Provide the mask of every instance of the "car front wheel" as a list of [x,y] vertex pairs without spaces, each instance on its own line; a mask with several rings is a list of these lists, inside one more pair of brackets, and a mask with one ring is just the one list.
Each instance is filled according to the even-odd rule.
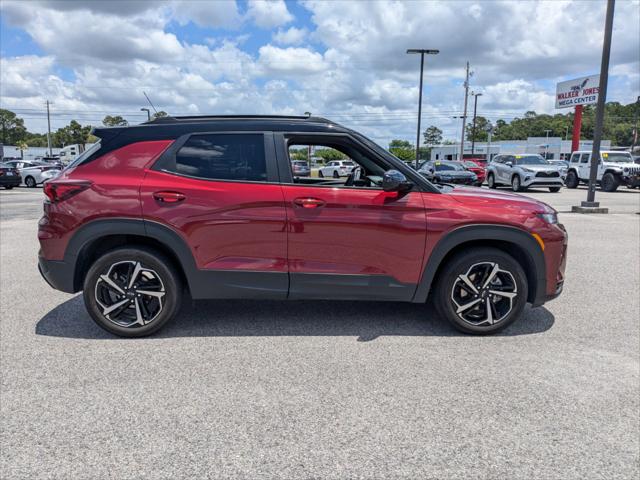
[[503,329],[519,318],[526,304],[528,293],[528,286],[526,276],[522,267],[514,258],[498,249],[488,247],[471,249],[454,257],[446,264],[442,273],[438,276],[435,291],[435,305],[439,314],[444,317],[462,332],[474,334],[491,334]]
[[512,179],[512,190],[515,192],[520,192],[524,190],[524,189],[521,184],[521,181],[519,175],[514,175]]
[[602,190],[608,192],[612,192],[616,191],[620,183],[618,179],[614,174],[610,173],[606,173],[602,178],[601,185]]
[[171,261],[160,253],[143,247],[137,248],[121,248],[108,252],[93,263],[85,278],[83,295],[86,308],[93,319],[100,327],[116,335],[127,337],[142,337],[156,332],[175,316],[179,310],[182,293],[182,282]]
[[490,189],[495,189],[496,187],[494,176],[494,174],[493,173],[489,173],[487,179],[487,184]]
[[556,193],[560,191],[561,189],[561,187],[549,187],[549,191],[553,193]]
[[29,176],[27,177],[26,177],[24,182],[27,187],[32,188],[36,187],[37,184],[34,178],[30,176]]

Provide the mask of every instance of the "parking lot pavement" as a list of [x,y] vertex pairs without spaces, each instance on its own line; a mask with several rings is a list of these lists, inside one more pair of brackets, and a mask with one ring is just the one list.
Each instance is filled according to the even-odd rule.
[[[564,295],[544,307],[527,310],[523,318],[500,335],[480,338],[459,334],[443,323],[426,306],[394,303],[213,301],[186,305],[179,319],[155,337],[125,341],[108,335],[91,322],[79,297],[50,290],[36,270],[36,226],[42,193],[20,190],[0,193],[0,228],[1,478],[292,478],[468,478],[525,479],[639,478],[640,412],[640,240],[639,191],[597,195],[614,215],[560,214],[571,238]],[[530,194],[565,211],[587,194],[585,190]]]

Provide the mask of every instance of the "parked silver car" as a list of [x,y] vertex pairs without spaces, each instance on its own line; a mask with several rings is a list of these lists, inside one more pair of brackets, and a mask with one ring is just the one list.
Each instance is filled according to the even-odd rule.
[[54,165],[49,165],[43,162],[33,162],[22,160],[10,160],[5,163],[17,169],[22,178],[22,182],[28,187],[34,187],[39,184],[43,183],[47,180],[54,178],[62,171]]
[[552,165],[540,155],[534,154],[524,154],[522,155],[499,155],[493,158],[492,162],[487,166],[487,183],[490,188],[495,188],[502,185],[511,186],[512,190],[517,192],[525,190],[531,187],[548,187],[551,192],[557,192],[563,187],[563,181],[559,167]]

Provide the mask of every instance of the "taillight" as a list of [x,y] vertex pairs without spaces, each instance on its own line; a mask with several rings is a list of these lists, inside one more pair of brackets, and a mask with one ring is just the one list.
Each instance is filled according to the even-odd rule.
[[5,172],[3,171],[5,170],[0,170],[0,176],[3,176]]
[[63,201],[83,191],[91,186],[91,182],[82,180],[66,180],[61,181],[48,181],[44,183],[43,192],[52,203]]

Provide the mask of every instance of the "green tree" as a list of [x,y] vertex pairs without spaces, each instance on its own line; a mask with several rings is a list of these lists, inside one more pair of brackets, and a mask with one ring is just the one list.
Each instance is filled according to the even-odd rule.
[[106,115],[102,121],[102,122],[104,126],[112,127],[121,126],[128,126],[128,121],[121,116],[116,116]]
[[15,145],[20,141],[25,139],[27,132],[26,128],[25,128],[23,119],[17,117],[14,112],[4,109],[0,109],[0,143],[7,145]]
[[426,145],[436,145],[441,144],[443,138],[442,135],[442,130],[432,125],[425,130],[424,134],[424,141]]
[[291,160],[307,160],[308,150],[307,148],[303,148],[297,149],[291,148],[289,151]]
[[323,162],[325,163],[329,161],[336,160],[342,160],[348,158],[345,154],[335,149],[331,148],[325,148],[321,149],[315,150],[314,155],[315,156],[322,158]]
[[416,155],[415,150],[415,146],[410,143],[409,141],[397,139],[395,139],[390,142],[389,147],[389,151],[394,155],[400,159],[406,162],[415,160]]
[[153,119],[157,118],[166,117],[168,116],[167,112],[160,110],[162,111],[155,112],[152,116]]
[[66,145],[77,144],[79,145],[79,150],[83,152],[85,144],[89,142],[89,139],[92,126],[83,126],[75,120],[72,120],[69,125],[58,129],[53,135],[53,146],[59,148]]
[[466,134],[467,141],[473,141],[474,137],[476,142],[482,142],[488,140],[488,130],[490,126],[492,126],[490,121],[484,117],[480,116],[476,116],[476,121],[475,136],[474,134],[473,123],[468,123],[465,130]]

